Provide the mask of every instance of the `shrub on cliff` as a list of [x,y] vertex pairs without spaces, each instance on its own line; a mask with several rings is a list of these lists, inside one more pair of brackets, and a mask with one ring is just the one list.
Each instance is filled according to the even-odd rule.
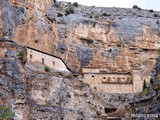
[[50,68],[47,66],[45,66],[44,69],[46,72],[50,72]]
[[25,51],[20,51],[18,55],[20,58],[26,57],[25,56]]
[[154,14],[154,17],[158,17],[158,14]]
[[78,3],[76,2],[75,2],[72,4],[76,7],[78,7]]
[[152,13],[153,12],[154,12],[152,8],[151,10],[148,11]]
[[73,14],[74,13],[74,9],[71,7],[70,7],[65,10],[65,14],[66,16],[70,14]]
[[149,87],[145,89],[140,93],[140,96],[145,96],[149,95]]
[[13,112],[12,113],[9,107],[0,106],[0,119],[3,119],[1,120],[6,119],[13,118],[15,115]]
[[108,17],[106,16],[111,16],[111,14],[103,13],[102,15]]
[[143,86],[143,90],[147,89],[147,87],[146,80],[144,80]]
[[139,10],[141,10],[141,8],[136,5],[133,5],[132,9],[133,8]]

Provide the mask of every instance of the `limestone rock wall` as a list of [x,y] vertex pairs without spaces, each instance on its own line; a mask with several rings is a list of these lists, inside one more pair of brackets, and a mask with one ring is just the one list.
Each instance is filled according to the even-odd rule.
[[[108,115],[105,111],[105,107],[109,108],[112,107],[117,108],[115,109],[120,110],[128,105],[128,99],[134,95],[113,95],[103,93],[99,93],[92,89],[88,85],[83,82],[81,77],[74,77],[70,74],[66,74],[59,72],[50,72],[48,73],[44,71],[37,71],[32,69],[32,67],[37,67],[34,63],[31,68],[22,62],[21,58],[22,56],[20,55],[21,51],[25,51],[24,47],[18,45],[18,44],[7,42],[1,41],[0,45],[3,45],[3,49],[8,52],[4,52],[5,56],[0,57],[0,106],[5,106],[9,107],[15,113],[14,120],[28,120],[32,119],[55,120],[60,120],[58,119],[71,120],[80,119],[87,120],[91,119],[98,120],[102,120],[107,119]],[[118,98],[121,97],[121,99]]]
[[[1,0],[0,5],[0,36],[4,37],[13,38],[20,44],[26,45],[52,54],[61,57],[65,61],[72,71],[78,72],[82,66],[89,66],[101,68],[106,68],[110,71],[121,72],[128,72],[131,68],[139,67],[142,71],[143,79],[149,80],[152,68],[155,63],[155,58],[160,54],[156,51],[160,48],[159,33],[159,23],[157,22],[160,18],[154,16],[159,14],[159,12],[150,12],[147,10],[127,9],[117,8],[101,8],[81,6],[75,7],[73,4],[65,2],[55,2],[51,0],[29,0],[25,1],[17,0]],[[67,15],[66,10],[71,8],[75,9],[74,10],[74,14]]]
[[[131,104],[133,109],[134,109],[133,111],[138,114],[154,114],[156,115],[150,118],[148,118],[154,120],[159,119],[160,109],[160,101],[159,103],[160,97],[159,99],[160,93],[160,76],[159,78],[160,74],[160,57],[158,57],[156,63],[153,68],[151,77],[150,82],[151,84],[148,89],[148,92],[142,92],[146,94],[142,94],[139,96],[135,96],[133,100],[132,98]],[[136,118],[136,120],[140,120],[142,118]]]

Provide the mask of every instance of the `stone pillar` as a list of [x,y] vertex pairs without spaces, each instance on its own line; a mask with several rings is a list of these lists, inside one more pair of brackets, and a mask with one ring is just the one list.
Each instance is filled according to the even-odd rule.
[[141,78],[141,71],[139,70],[132,70],[132,74],[133,86],[133,92],[136,93],[142,92],[143,84],[143,82]]

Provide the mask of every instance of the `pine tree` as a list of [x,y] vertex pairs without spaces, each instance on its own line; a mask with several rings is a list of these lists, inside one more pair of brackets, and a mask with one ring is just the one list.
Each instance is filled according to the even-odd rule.
[[143,86],[143,90],[145,90],[147,87],[146,80],[144,80]]

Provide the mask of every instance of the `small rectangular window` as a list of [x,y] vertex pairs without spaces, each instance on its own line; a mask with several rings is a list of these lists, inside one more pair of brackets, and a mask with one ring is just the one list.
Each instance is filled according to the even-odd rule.
[[42,58],[42,63],[44,66],[44,58]]
[[53,65],[54,67],[55,63],[53,60]]
[[30,59],[32,59],[32,55],[30,53]]
[[121,82],[121,78],[119,76],[118,78],[118,82]]

